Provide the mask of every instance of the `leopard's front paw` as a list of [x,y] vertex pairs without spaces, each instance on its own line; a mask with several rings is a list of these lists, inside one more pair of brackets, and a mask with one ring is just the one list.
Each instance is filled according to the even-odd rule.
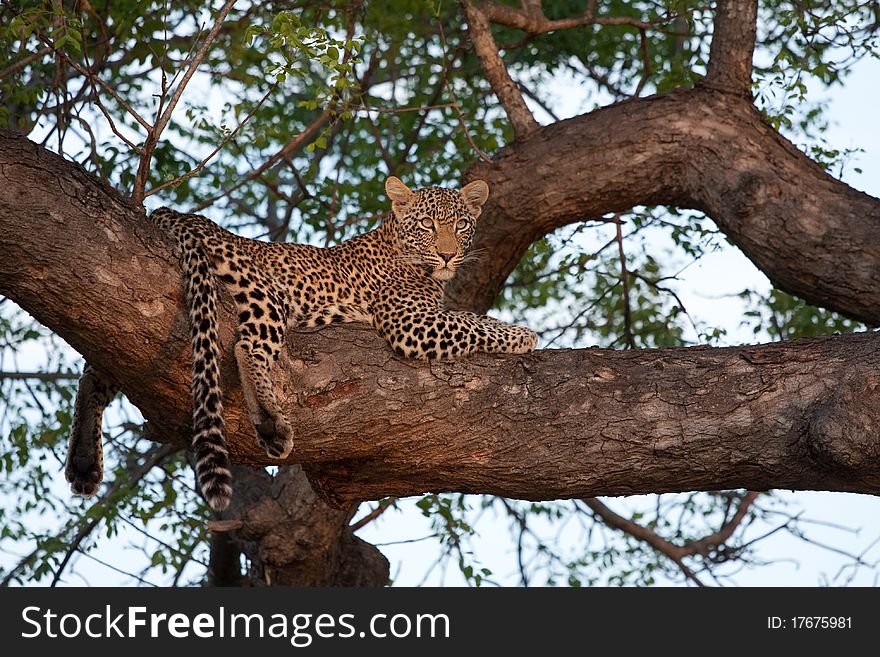
[[538,337],[535,332],[523,327],[515,327],[519,329],[514,349],[512,353],[521,354],[532,352],[536,348],[538,341]]
[[265,419],[255,425],[258,437],[267,454],[272,458],[283,459],[287,457],[293,448],[293,437],[291,428],[286,419],[280,414],[275,417],[267,414]]

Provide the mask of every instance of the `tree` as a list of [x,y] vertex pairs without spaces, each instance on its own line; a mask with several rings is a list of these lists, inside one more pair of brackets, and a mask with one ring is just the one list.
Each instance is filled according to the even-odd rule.
[[[875,5],[843,1],[828,9],[798,4],[725,0],[710,12],[696,3],[469,2],[452,3],[281,3],[243,7],[229,1],[207,13],[198,3],[157,4],[151,11],[83,3],[3,3],[7,48],[0,72],[6,123],[17,130],[0,132],[1,292],[120,384],[147,422],[127,418],[112,449],[114,469],[98,503],[39,535],[22,517],[7,520],[9,538],[37,538],[33,552],[6,571],[7,580],[63,574],[73,553],[99,528],[158,522],[173,540],[150,555],[151,565],[180,574],[209,542],[208,583],[380,585],[389,577],[382,553],[352,534],[402,497],[433,491],[418,502],[468,579],[478,583],[489,574],[476,568],[462,546],[470,527],[453,492],[496,495],[522,541],[534,516],[560,517],[562,507],[541,500],[579,499],[569,508],[643,543],[650,558],[618,579],[650,583],[657,568],[699,583],[719,562],[742,557],[743,542],[729,543],[737,530],[766,511],[756,492],[779,488],[877,493],[876,340],[872,334],[842,335],[760,346],[685,348],[683,308],[648,245],[629,247],[647,230],[661,225],[681,252],[697,258],[708,248],[707,216],[779,289],[754,312],[784,314],[775,337],[844,331],[878,323],[879,202],[828,174],[837,154],[815,147],[810,159],[779,132],[821,133],[821,110],[797,108],[808,73],[827,85],[842,78],[850,61],[834,61],[845,42],[855,59],[873,50],[879,24]],[[542,323],[537,310],[548,307],[565,321],[539,327],[575,346],[596,342],[623,350],[545,350],[522,357],[483,356],[454,363],[415,365],[394,359],[370,329],[346,327],[293,336],[273,376],[298,435],[295,451],[274,477],[259,467],[273,465],[256,444],[227,353],[224,374],[226,415],[238,491],[231,509],[204,527],[207,510],[183,484],[190,409],[187,332],[176,259],[167,240],[143,217],[142,204],[161,203],[213,212],[246,234],[327,243],[376,224],[385,205],[379,171],[432,185],[484,178],[492,189],[475,245],[482,258],[454,280],[448,295],[453,307],[504,312]],[[37,406],[12,420],[4,458],[9,488],[25,485],[18,513],[72,504],[46,494],[45,454],[60,446],[67,427],[68,372],[55,370],[32,396]],[[716,530],[672,529],[659,511],[650,523],[614,513],[596,496],[732,489],[691,499],[681,512],[714,524]],[[568,70],[617,103],[541,126],[535,113],[554,117],[547,77]],[[779,111],[755,105],[755,75],[780,82]],[[37,337],[21,317],[10,310],[3,326],[11,345]],[[605,246],[584,254],[580,235],[590,230],[612,233]],[[9,406],[22,405],[30,378],[18,372],[21,388],[4,390]],[[774,58],[770,67],[752,67],[759,17],[761,47]],[[231,348],[235,320],[226,300],[223,342]],[[380,500],[371,513],[350,525],[363,500]],[[586,581],[575,562],[563,565],[571,584]],[[223,109],[192,99],[222,92]],[[707,345],[720,335],[701,331]]]

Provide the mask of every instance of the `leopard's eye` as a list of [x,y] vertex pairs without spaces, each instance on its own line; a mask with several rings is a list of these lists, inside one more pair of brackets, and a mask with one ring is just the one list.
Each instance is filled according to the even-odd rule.
[[420,224],[422,228],[429,229],[433,229],[434,225],[432,219],[428,217],[425,217],[420,220]]
[[469,226],[469,221],[466,219],[459,219],[456,224],[455,226],[456,230],[463,230]]

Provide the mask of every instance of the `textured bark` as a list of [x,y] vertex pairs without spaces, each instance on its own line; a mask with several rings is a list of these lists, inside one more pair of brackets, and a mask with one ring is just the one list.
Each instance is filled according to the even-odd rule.
[[757,0],[719,0],[714,20],[714,33],[712,41],[705,84],[751,98],[750,90],[753,52],[755,43],[757,23]]
[[454,279],[448,293],[453,307],[484,309],[490,307],[506,279],[533,240],[561,226],[642,205],[668,205],[705,211],[719,227],[780,289],[876,326],[880,319],[880,201],[837,181],[770,127],[746,98],[705,87],[628,101],[547,126],[523,143],[515,143],[499,151],[491,165],[477,163],[467,177],[486,179],[491,190],[473,248],[491,248],[492,266],[469,269],[465,278]]
[[249,559],[250,567],[249,578],[251,585],[316,586],[383,586],[388,582],[389,566],[387,559],[372,546],[352,535],[348,525],[356,507],[328,510],[325,503],[314,493],[300,467],[292,466],[281,470],[274,478],[263,470],[238,467],[234,469],[236,491],[231,507],[223,514],[237,519],[231,537]]
[[[370,328],[342,327],[315,333],[292,333],[273,380],[298,435],[290,462],[304,464],[319,492],[347,510],[357,500],[445,489],[536,499],[741,487],[755,489],[775,487],[880,492],[877,375],[880,344],[872,333],[760,347],[619,352],[599,350],[550,350],[519,357],[482,355],[464,361],[429,365],[396,360]],[[146,414],[153,439],[178,442],[185,438],[189,424],[189,357],[178,270],[169,243],[141,216],[75,166],[19,137],[0,132],[0,289],[119,381],[129,398]],[[223,376],[232,460],[253,466],[271,463],[258,447],[241,401],[231,355],[233,324],[232,303],[226,303],[221,320],[225,354]],[[825,237],[837,270],[857,270],[877,247],[863,229]],[[875,202],[838,185],[839,207],[852,214]],[[823,263],[805,256],[784,265],[806,276]],[[725,198],[734,217],[755,197],[741,192]],[[734,161],[703,168],[702,177],[722,179]],[[815,222],[788,238],[799,239],[808,255]],[[651,100],[648,107],[680,107],[677,95]],[[785,205],[762,196],[763,206],[782,214]],[[561,220],[549,207],[540,220]],[[802,216],[776,216],[780,221],[803,222]],[[723,188],[715,202],[723,210]],[[521,185],[536,177],[533,169]],[[500,170],[513,173],[508,161]]]

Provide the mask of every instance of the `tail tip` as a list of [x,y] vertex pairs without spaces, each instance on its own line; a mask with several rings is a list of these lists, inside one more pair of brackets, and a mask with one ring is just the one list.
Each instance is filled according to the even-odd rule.
[[209,505],[214,511],[219,512],[228,508],[231,499],[229,495],[208,495],[206,492],[205,496]]
[[230,505],[232,490],[229,485],[224,485],[220,486],[214,485],[208,486],[202,485],[202,492],[205,499],[211,508],[215,511],[223,511]]
[[232,494],[231,477],[225,472],[226,476],[217,476],[200,478],[200,487],[203,497],[214,511],[223,511],[229,506]]

